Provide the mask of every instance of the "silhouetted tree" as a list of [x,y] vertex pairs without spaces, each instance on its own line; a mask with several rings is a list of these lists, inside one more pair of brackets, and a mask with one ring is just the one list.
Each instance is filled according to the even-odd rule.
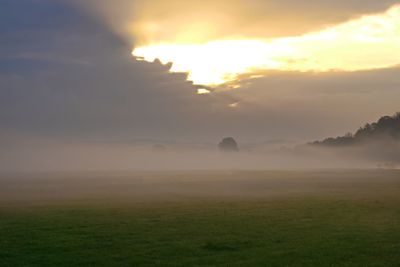
[[393,116],[387,116],[381,117],[378,121],[371,124],[367,123],[364,127],[361,127],[353,136],[350,132],[344,136],[340,136],[335,138],[328,138],[322,141],[311,143],[315,145],[334,146],[352,145],[352,144],[364,142],[374,139],[389,138],[400,140],[400,111]]
[[231,137],[225,137],[218,145],[218,147],[221,151],[226,152],[238,152],[239,150],[237,142]]

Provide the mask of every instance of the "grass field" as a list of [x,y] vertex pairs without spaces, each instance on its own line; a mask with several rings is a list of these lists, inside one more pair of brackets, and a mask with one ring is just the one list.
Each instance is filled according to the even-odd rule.
[[0,179],[0,266],[228,266],[400,266],[400,171],[367,170],[363,171],[279,171],[132,173],[89,173],[18,175],[3,175]]

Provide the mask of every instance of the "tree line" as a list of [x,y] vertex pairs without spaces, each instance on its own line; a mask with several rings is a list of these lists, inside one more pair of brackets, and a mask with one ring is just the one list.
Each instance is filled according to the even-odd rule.
[[364,124],[366,126],[361,127],[354,133],[348,133],[343,136],[333,137],[327,138],[322,141],[318,141],[311,143],[311,145],[330,146],[345,146],[368,142],[375,140],[379,140],[388,138],[396,140],[400,140],[400,112],[399,112],[392,116],[384,116],[380,118],[377,122]]

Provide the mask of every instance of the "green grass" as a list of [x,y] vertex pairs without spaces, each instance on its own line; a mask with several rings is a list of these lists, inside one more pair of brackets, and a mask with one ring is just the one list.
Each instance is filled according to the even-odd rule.
[[174,200],[138,201],[89,201],[60,203],[51,205],[3,205],[0,209],[0,266],[186,266],[370,266],[400,266],[400,197],[398,184],[385,183],[377,192],[362,193],[344,190],[328,194],[323,193],[277,196],[269,198],[236,198],[216,199],[204,198]]

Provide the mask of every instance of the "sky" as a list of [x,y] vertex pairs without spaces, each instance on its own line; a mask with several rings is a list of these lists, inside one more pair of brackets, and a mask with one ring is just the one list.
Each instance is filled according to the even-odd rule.
[[[382,31],[374,32],[366,37],[377,37],[374,43],[350,42],[350,37],[366,25],[357,24],[364,15],[380,19],[400,1],[386,0],[346,0],[328,1],[272,0],[186,1],[170,0],[121,0],[117,1],[99,0],[0,0],[0,143],[9,149],[26,144],[30,140],[50,140],[54,142],[78,142],[87,143],[100,140],[124,141],[137,139],[172,140],[179,142],[217,142],[225,136],[232,136],[243,142],[279,139],[306,142],[346,133],[386,115],[399,111],[400,87],[400,59],[393,51],[400,47],[400,24],[395,12]],[[189,50],[189,65],[186,70],[193,70],[200,59],[202,73],[221,64],[221,68],[240,66],[248,57],[241,47],[224,45],[222,50],[205,50],[203,44],[228,41],[256,40],[264,42],[260,49],[244,48],[252,51],[251,58],[264,60],[263,49],[272,43],[279,47],[267,51],[280,56],[281,40],[289,40],[289,48],[312,52],[283,55],[269,65],[251,62],[250,67],[236,72],[228,78],[209,83],[203,79],[193,80],[190,73],[182,73],[182,69],[171,72],[178,63],[170,65],[151,57],[139,60],[130,55],[137,48],[171,45],[200,45],[203,50]],[[339,25],[345,25],[350,31],[322,43],[306,36],[313,37],[330,29],[343,29]],[[293,67],[278,67],[283,62],[302,59],[299,55],[320,61],[308,70],[301,62]],[[173,56],[157,51],[156,55],[179,61]],[[201,58],[190,57],[201,51]],[[221,58],[222,51],[230,51]]]

